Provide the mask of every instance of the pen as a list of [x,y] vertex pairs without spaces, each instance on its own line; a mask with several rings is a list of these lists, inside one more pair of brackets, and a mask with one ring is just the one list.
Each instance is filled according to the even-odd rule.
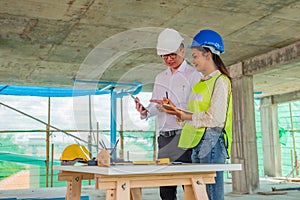
[[166,90],[166,98],[168,98],[168,92]]

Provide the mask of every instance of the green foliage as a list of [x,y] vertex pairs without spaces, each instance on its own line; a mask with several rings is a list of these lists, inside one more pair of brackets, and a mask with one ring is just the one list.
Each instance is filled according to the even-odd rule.
[[25,170],[25,167],[17,164],[8,162],[0,161],[0,180],[2,180],[22,170]]

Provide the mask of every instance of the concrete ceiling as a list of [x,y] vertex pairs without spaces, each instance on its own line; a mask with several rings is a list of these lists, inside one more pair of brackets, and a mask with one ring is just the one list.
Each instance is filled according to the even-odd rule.
[[[157,35],[162,29],[167,27],[177,29],[185,38],[185,43],[189,44],[193,36],[201,29],[213,29],[219,32],[223,37],[225,45],[225,54],[221,55],[227,66],[246,61],[254,57],[295,43],[300,40],[300,0],[251,0],[213,0],[201,0],[197,1],[183,0],[178,1],[156,0],[151,1],[139,0],[50,0],[0,0],[0,84],[9,85],[26,85],[60,87],[74,87],[73,78],[84,80],[111,81],[125,83],[131,83],[135,80],[143,83],[145,91],[151,89],[156,74],[165,68],[161,59],[156,54],[155,48]],[[266,96],[286,93],[300,90],[299,58],[254,75],[254,91],[263,93],[259,96]],[[190,61],[190,53],[188,49],[186,58]]]

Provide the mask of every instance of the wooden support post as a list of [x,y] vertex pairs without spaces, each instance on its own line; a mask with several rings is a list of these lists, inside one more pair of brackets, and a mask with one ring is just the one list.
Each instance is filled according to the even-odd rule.
[[116,195],[117,199],[128,200],[130,200],[130,181],[125,179],[123,180],[121,179],[117,181],[116,191]]
[[67,183],[67,191],[66,200],[80,200],[81,192],[81,187],[82,177],[80,176],[73,176],[72,180],[68,180]]
[[195,200],[195,193],[194,195],[192,185],[184,185],[184,200]]
[[130,195],[131,195],[130,200],[142,200],[142,195],[141,188],[131,188]]
[[94,174],[84,173],[79,174],[81,173],[67,172],[60,172],[58,175],[58,180],[61,181],[67,181],[67,187],[66,200],[80,200],[81,192],[81,188],[82,180],[89,180],[94,178]]
[[116,200],[116,190],[114,189],[110,189],[106,190],[106,200]]
[[192,181],[192,185],[195,197],[196,200],[208,200],[208,196],[206,190],[206,185],[203,180],[202,178],[192,178],[191,181]]

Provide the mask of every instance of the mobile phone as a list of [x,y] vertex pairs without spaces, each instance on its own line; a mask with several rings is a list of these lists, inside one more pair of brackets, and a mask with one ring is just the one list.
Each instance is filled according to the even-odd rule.
[[135,102],[140,104],[142,106],[142,110],[146,110],[146,108],[142,105],[138,99],[135,99],[137,98],[132,95],[132,94],[130,95],[134,100]]

